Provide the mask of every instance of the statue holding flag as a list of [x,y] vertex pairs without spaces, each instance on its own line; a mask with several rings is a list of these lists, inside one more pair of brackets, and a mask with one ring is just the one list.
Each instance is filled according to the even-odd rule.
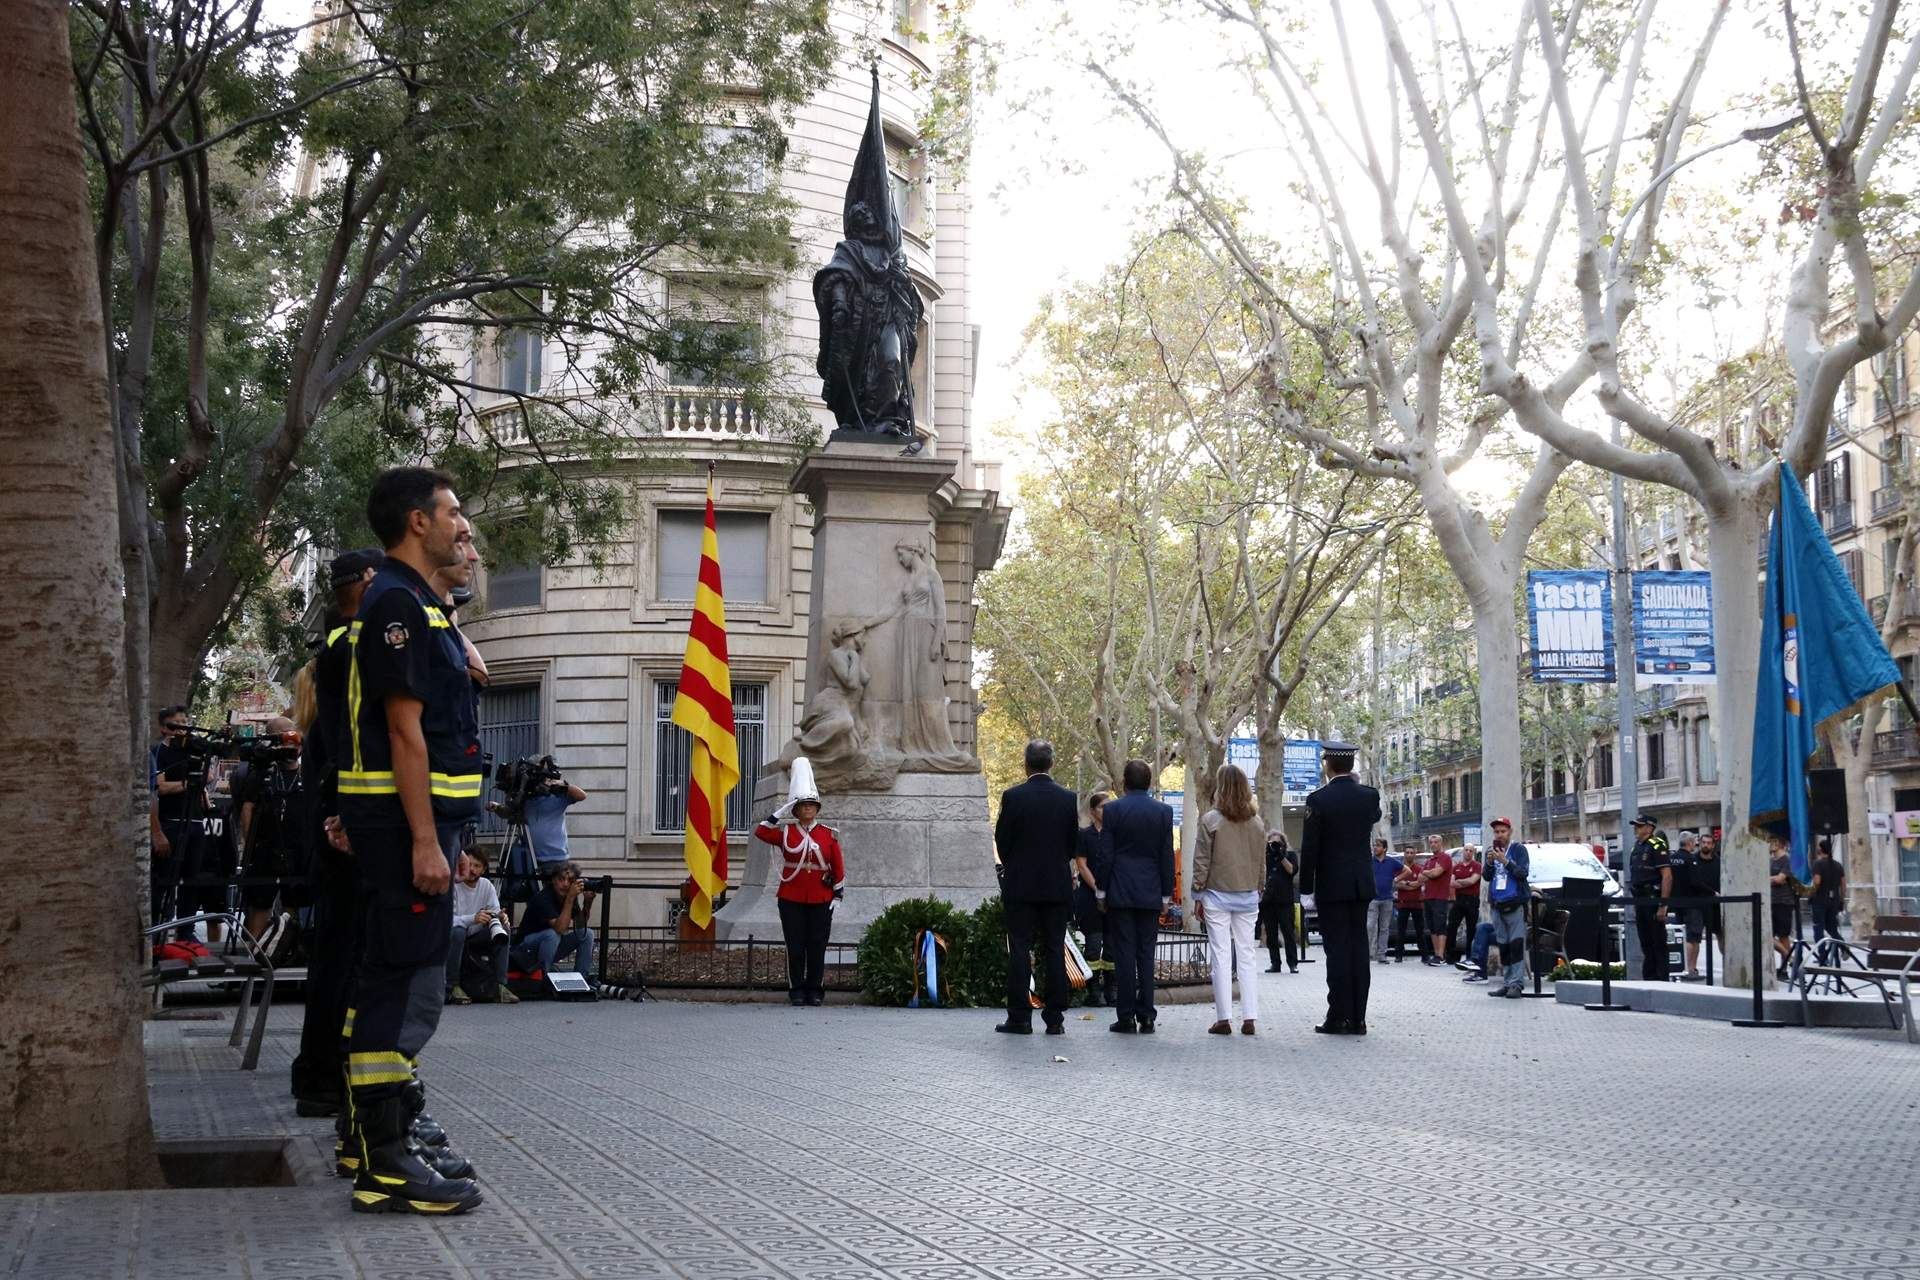
[[822,379],[822,396],[840,432],[881,438],[896,437],[909,441],[905,454],[919,453],[923,434],[916,432],[911,377],[923,308],[902,252],[900,213],[894,202],[880,115],[878,70],[875,66],[869,117],[844,197],[843,234],[829,263],[816,274],[812,287],[819,318],[819,347],[816,368]]
[[713,466],[709,464],[702,551],[689,634],[671,722],[692,734],[693,746],[688,781],[685,835],[685,858],[694,889],[687,911],[695,926],[703,930],[711,924],[714,901],[726,891],[728,872],[726,845],[727,798],[740,780],[727,644],[724,602],[713,501]]

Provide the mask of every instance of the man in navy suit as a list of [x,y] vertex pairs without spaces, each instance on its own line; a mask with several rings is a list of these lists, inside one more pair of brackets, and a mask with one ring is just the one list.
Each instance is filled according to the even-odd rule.
[[1327,784],[1309,795],[1301,849],[1300,889],[1314,894],[1323,943],[1328,991],[1328,1013],[1324,1022],[1313,1029],[1329,1035],[1365,1035],[1370,975],[1365,918],[1375,890],[1369,850],[1372,831],[1381,814],[1378,790],[1361,784],[1351,775],[1357,748],[1349,744],[1329,742],[1322,747]]
[[1123,770],[1124,794],[1103,808],[1103,830],[1107,837],[1098,866],[1094,868],[1096,895],[1107,915],[1107,936],[1117,975],[1117,1019],[1109,1030],[1124,1034],[1153,1034],[1156,1015],[1154,1000],[1154,967],[1159,915],[1175,891],[1171,808],[1148,794],[1153,772],[1144,760],[1127,760]]
[[1052,744],[1035,738],[1025,749],[1026,781],[1002,792],[994,839],[1002,868],[1003,906],[1009,952],[1005,1020],[994,1028],[998,1033],[1031,1034],[1030,980],[1032,952],[1037,934],[1046,973],[1044,1018],[1047,1035],[1064,1035],[1064,1011],[1069,995],[1063,948],[1072,892],[1073,862],[1079,841],[1077,797],[1048,776],[1055,758]]

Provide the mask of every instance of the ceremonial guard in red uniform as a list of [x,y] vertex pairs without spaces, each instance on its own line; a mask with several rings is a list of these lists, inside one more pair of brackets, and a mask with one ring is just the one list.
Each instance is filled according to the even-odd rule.
[[817,820],[821,806],[810,761],[803,757],[792,761],[788,802],[754,829],[755,837],[778,848],[784,857],[779,871],[778,905],[788,956],[790,1004],[816,1006],[823,1004],[825,951],[834,911],[844,895],[846,879],[841,848],[834,830]]

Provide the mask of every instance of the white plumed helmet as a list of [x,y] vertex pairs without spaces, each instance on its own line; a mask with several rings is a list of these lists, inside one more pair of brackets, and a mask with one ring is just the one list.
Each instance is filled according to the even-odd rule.
[[821,803],[811,763],[806,757],[796,757],[790,768],[788,801],[775,813],[776,820],[784,820],[792,816],[794,808],[801,802]]

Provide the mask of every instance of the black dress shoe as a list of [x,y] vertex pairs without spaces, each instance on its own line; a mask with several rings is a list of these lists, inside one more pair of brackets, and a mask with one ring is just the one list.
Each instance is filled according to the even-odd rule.
[[1355,1036],[1365,1036],[1367,1033],[1367,1027],[1364,1021],[1352,1024],[1348,1029],[1347,1034]]
[[1136,1034],[1140,1028],[1134,1019],[1129,1017],[1122,1017],[1109,1026],[1110,1032],[1122,1034]]
[[1057,1036],[1064,1035],[1064,1024],[1048,1024],[1045,1029],[1045,1034]]
[[1151,1018],[1139,1019],[1138,1028],[1139,1034],[1148,1035],[1155,1033],[1155,1019]]
[[1271,965],[1264,971],[1268,973],[1279,973],[1283,972],[1282,966],[1277,965]]
[[1314,1025],[1313,1032],[1329,1035],[1346,1035],[1353,1034],[1352,1030],[1347,1023],[1330,1021]]
[[1025,1024],[1009,1021],[1005,1021],[995,1025],[994,1031],[1000,1033],[1022,1035],[1032,1035],[1031,1023]]

